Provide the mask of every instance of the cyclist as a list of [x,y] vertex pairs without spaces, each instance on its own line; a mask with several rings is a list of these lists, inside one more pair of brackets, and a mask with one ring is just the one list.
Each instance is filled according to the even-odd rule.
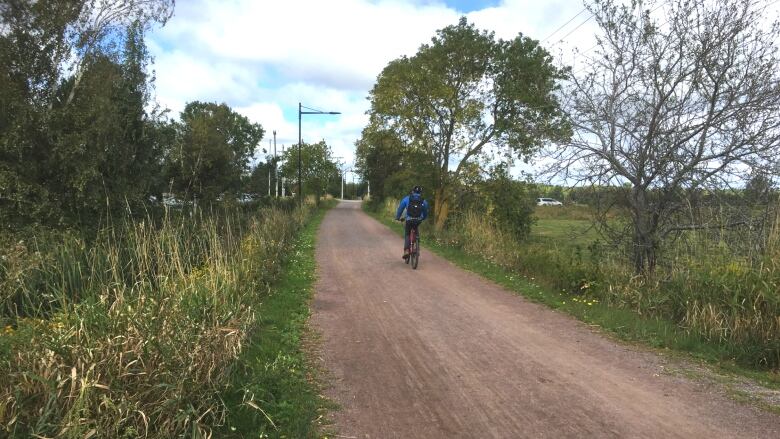
[[427,219],[429,207],[427,200],[423,199],[421,186],[414,186],[410,194],[402,199],[398,207],[395,218],[398,221],[402,221],[401,216],[406,209],[405,219],[404,242],[404,252],[403,259],[408,259],[410,255],[410,230],[414,227],[416,233],[419,233],[417,228],[421,222]]

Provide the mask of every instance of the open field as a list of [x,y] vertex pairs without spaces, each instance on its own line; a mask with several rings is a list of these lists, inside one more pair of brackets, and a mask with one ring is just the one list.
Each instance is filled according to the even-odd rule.
[[[531,237],[521,242],[494,224],[486,223],[480,214],[463,214],[447,228],[437,232],[426,226],[424,233],[440,245],[451,247],[508,271],[535,281],[569,303],[584,300],[604,306],[605,322],[619,333],[628,330],[627,338],[654,340],[650,344],[694,352],[709,360],[760,371],[775,371],[780,365],[780,258],[775,257],[779,247],[770,245],[758,258],[750,259],[737,255],[723,242],[715,242],[701,234],[692,233],[687,246],[671,247],[666,264],[659,267],[656,275],[648,277],[636,276],[621,250],[599,242],[597,232],[590,228],[590,221],[582,219],[584,209],[578,206],[572,218],[566,218],[567,210],[546,209],[531,230]],[[389,200],[382,209],[384,215],[393,215],[395,201]],[[621,322],[635,320],[642,316],[635,330]],[[776,375],[770,372],[766,379],[777,380]],[[775,224],[771,233],[777,234],[778,228]]]

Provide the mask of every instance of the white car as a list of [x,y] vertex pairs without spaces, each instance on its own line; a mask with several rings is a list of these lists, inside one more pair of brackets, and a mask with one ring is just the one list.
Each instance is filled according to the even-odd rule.
[[536,201],[537,206],[562,206],[563,204],[561,202],[551,198],[537,198]]

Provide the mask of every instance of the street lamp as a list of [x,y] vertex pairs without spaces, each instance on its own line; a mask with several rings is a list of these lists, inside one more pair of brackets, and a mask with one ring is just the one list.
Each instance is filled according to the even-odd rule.
[[[303,200],[302,180],[301,176],[302,162],[301,150],[302,146],[301,125],[302,114],[320,114],[333,115],[342,114],[339,112],[330,112],[322,111],[307,107],[303,106],[299,101],[299,109],[298,113],[299,119],[299,132],[298,155],[298,175],[299,205],[302,210]],[[303,109],[309,110],[304,112]]]

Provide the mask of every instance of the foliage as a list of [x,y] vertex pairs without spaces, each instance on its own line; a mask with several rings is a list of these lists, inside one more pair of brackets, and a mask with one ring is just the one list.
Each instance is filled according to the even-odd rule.
[[775,166],[780,149],[780,95],[776,41],[780,33],[780,24],[774,23],[764,30],[762,22],[763,5],[753,0],[734,0],[719,2],[680,0],[669,2],[667,23],[662,23],[648,12],[653,3],[639,2],[623,5],[612,0],[599,0],[588,6],[601,30],[598,48],[582,76],[573,76],[568,110],[577,135],[563,148],[555,147],[550,171],[581,182],[605,185],[628,184],[627,199],[632,221],[628,228],[616,231],[630,252],[635,272],[647,274],[655,269],[665,236],[684,230],[709,227],[703,224],[687,222],[678,214],[689,206],[690,196],[704,189],[720,189],[743,178],[745,169],[769,171]]
[[230,409],[224,425],[217,436],[228,438],[263,437],[294,438],[322,437],[316,434],[317,424],[322,424],[322,411],[325,401],[312,377],[313,370],[303,346],[305,342],[310,301],[316,276],[315,243],[318,226],[324,216],[325,210],[319,210],[297,237],[279,283],[274,285],[273,293],[263,299],[260,317],[257,325],[249,336],[248,342],[232,371],[231,383],[226,394],[226,402]]
[[158,167],[161,153],[154,140],[153,119],[157,116],[146,111],[149,100],[149,79],[145,71],[149,57],[143,42],[144,32],[152,22],[165,23],[172,10],[172,2],[164,0],[126,1],[117,0],[101,2],[84,0],[71,2],[40,1],[36,2],[10,1],[0,7],[3,25],[0,34],[0,92],[2,109],[0,115],[0,219],[4,226],[15,228],[37,222],[51,225],[96,224],[102,214],[130,207],[134,211],[160,181],[150,177]]
[[176,146],[168,158],[168,170],[172,188],[187,199],[198,200],[207,204],[214,201],[225,192],[235,193],[239,191],[241,186],[241,177],[247,169],[249,160],[253,155],[256,147],[262,139],[264,132],[259,124],[252,123],[244,116],[237,113],[225,104],[196,102],[189,102],[181,114],[181,123],[177,125],[178,136]]
[[515,240],[522,240],[529,235],[533,221],[535,203],[533,195],[533,188],[529,183],[512,180],[505,165],[499,165],[494,168],[491,177],[484,185],[492,205],[489,211],[489,215],[496,220],[499,226],[510,233]]
[[[301,177],[304,188],[304,193],[314,194],[318,203],[320,197],[326,193],[329,183],[338,179],[340,175],[337,165],[333,157],[330,148],[324,141],[311,144],[304,143],[300,149],[301,167]],[[283,159],[284,163],[281,167],[280,172],[286,179],[297,187],[298,175],[298,160],[299,148],[295,145],[284,153]]]
[[[371,92],[370,124],[359,144],[358,159],[365,174],[373,176],[372,183],[384,192],[387,181],[403,172],[415,173],[408,163],[418,164],[420,172],[432,172],[432,187],[435,191],[434,210],[438,229],[444,225],[451,206],[451,187],[474,161],[491,149],[527,155],[539,148],[545,141],[566,139],[568,129],[560,111],[555,92],[564,72],[553,65],[552,58],[536,41],[521,35],[511,40],[496,39],[492,33],[479,30],[462,18],[458,24],[441,29],[429,44],[422,45],[413,58],[403,57],[392,61],[384,68]],[[401,160],[399,168],[399,157],[415,153],[415,160]],[[380,156],[393,160],[385,163],[379,161]],[[389,170],[378,169],[389,164]]]

